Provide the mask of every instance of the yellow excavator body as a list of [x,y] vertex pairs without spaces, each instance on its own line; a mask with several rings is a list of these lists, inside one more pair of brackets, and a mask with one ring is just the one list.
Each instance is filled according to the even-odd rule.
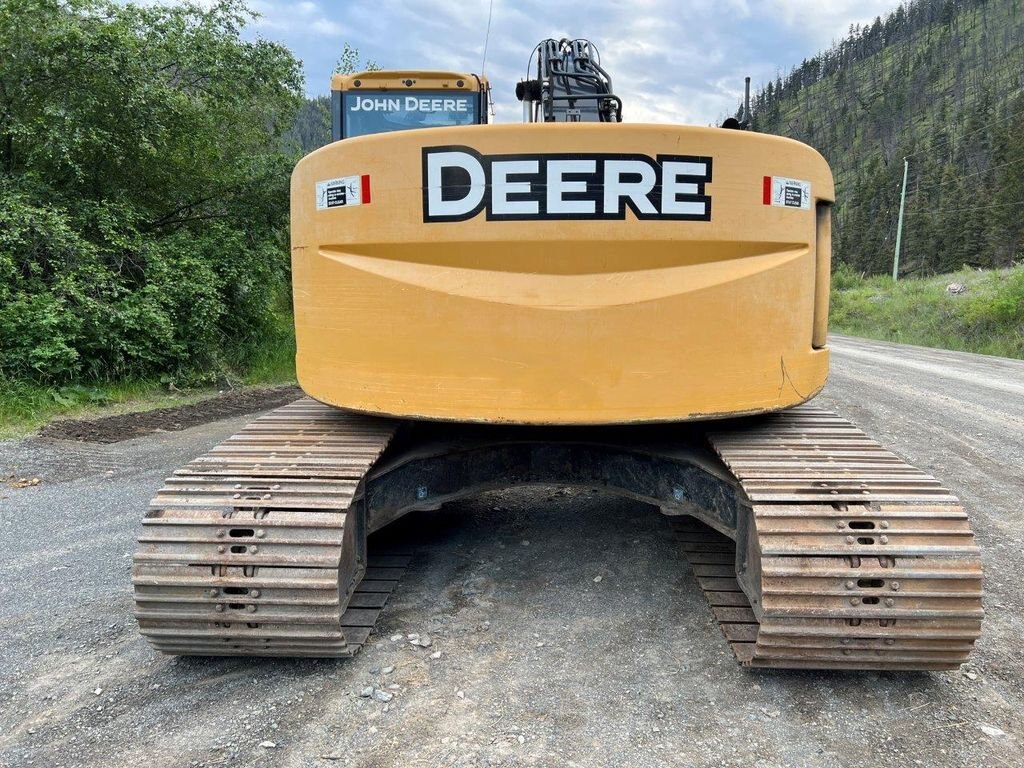
[[[304,391],[323,403],[368,413],[445,420],[534,424],[601,424],[691,420],[773,411],[801,403],[822,389],[828,373],[826,334],[830,260],[830,207],[835,195],[829,165],[814,149],[787,138],[715,128],[611,123],[535,123],[518,125],[475,125],[400,131],[345,139],[317,150],[298,163],[292,178],[292,253],[298,377]],[[330,205],[325,188],[333,180],[348,180],[348,204]]]
[[[827,326],[833,181],[825,159],[798,141],[750,132],[750,108],[716,128],[621,123],[622,105],[591,41],[547,39],[533,50],[537,76],[517,84],[524,125],[489,125],[487,80],[455,72],[363,72],[332,79],[332,143],[300,160],[291,179],[292,255],[298,379],[308,397],[263,416],[168,477],[145,515],[132,570],[139,630],[163,653],[195,655],[348,657],[363,647],[416,546],[380,537],[401,516],[499,488],[552,484],[584,487],[647,503],[665,514],[736,660],[747,667],[902,670],[955,669],[968,658],[983,621],[981,560],[966,514],[953,494],[834,413],[801,404],[822,389],[828,373]],[[741,416],[751,417],[692,424],[650,424]]]

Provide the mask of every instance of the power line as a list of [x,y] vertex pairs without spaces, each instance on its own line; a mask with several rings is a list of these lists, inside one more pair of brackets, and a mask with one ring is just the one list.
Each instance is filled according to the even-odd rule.
[[489,5],[488,17],[486,29],[481,68],[481,75],[485,74],[487,55],[493,10],[493,0],[490,0]]
[[[960,143],[986,130],[1024,115],[1024,109],[990,121],[969,132],[956,136],[951,132],[945,134],[930,146],[904,155],[905,158],[912,158],[929,153],[937,153],[947,151],[955,143]],[[1020,73],[1020,59],[1016,55],[1020,50],[1020,45],[1015,45],[1003,54],[1007,60],[1000,66],[987,69],[988,77],[996,76],[998,78],[1006,73]],[[837,187],[841,182],[841,177],[851,173],[856,173],[856,169],[839,170],[836,174]],[[829,78],[823,78],[822,80],[805,87],[800,90],[812,89]],[[1019,89],[1019,80],[1015,88],[1013,83],[1002,83],[1007,88]],[[907,130],[908,138],[915,139],[914,134]],[[818,93],[810,97],[815,100],[822,94]],[[828,106],[831,106],[831,100],[828,100]]]
[[[962,134],[956,139],[952,133],[948,133],[943,136],[939,147],[931,147],[919,150],[905,157],[912,157],[939,149],[955,140],[961,142],[995,125],[1015,118],[1024,115],[1024,109],[989,122],[967,133]],[[1019,89],[1021,83],[1020,79],[1021,64],[1020,57],[1011,55],[1016,52],[1019,46],[1005,53],[1007,59],[1003,65],[989,68],[987,73],[990,80],[995,79],[1006,73],[1017,74],[1018,78],[1015,88]],[[1012,83],[1003,83],[1008,89],[1012,87]]]
[[955,178],[938,182],[922,187],[919,185],[914,188],[914,194],[917,195],[941,187],[960,182],[965,179],[987,174],[993,171],[1012,166],[1018,165],[1024,162],[1024,158],[996,165],[977,172],[959,175]]
[[[946,134],[938,145],[934,145],[905,155],[904,158],[909,159],[928,153],[933,154],[949,149],[952,142],[962,143],[968,138],[976,135],[981,132],[1024,115],[1024,109],[987,123],[968,133],[955,137],[950,134]],[[857,172],[857,168],[842,169],[836,173],[836,177]]]
[[[968,138],[1002,123],[1024,116],[1024,109],[993,121],[957,138],[956,141],[963,142]],[[950,142],[954,141],[953,137],[947,134],[943,139],[943,144],[937,147],[931,147],[904,155],[904,159],[910,159],[926,153],[935,153],[949,149]],[[834,174],[836,187],[842,186],[844,182],[843,176],[858,175],[858,168],[852,167],[838,170]],[[960,177],[958,178],[967,178],[989,172],[996,169],[1016,164],[1022,161],[1011,161],[1011,162]],[[924,189],[930,189],[934,186],[939,186],[953,182],[948,181],[930,185]],[[919,192],[921,188],[916,188],[915,195]]]
[[994,209],[1001,209],[1013,207],[1024,208],[1024,200],[1014,201],[1004,203],[998,203],[981,206],[949,209],[933,208],[930,210],[925,210],[924,213],[932,215],[941,214],[973,212]]
[[996,126],[996,125],[1010,121],[1018,117],[1024,116],[1024,110],[1022,110],[996,119],[979,127],[974,130],[956,137],[951,134],[947,134],[937,146],[928,147],[906,155],[909,158],[928,153],[933,153],[946,150],[950,148],[950,144],[955,141],[961,143],[967,139]]
[[[998,53],[1005,60],[997,66],[987,66],[984,70],[989,81],[1000,82],[1005,74],[1017,75],[1016,82],[1014,77],[1007,78],[1010,82],[1003,84],[1009,87],[1021,87],[1020,71],[1020,55],[1024,50],[1024,45],[1015,42]],[[858,76],[855,70],[859,68],[869,68],[873,56],[853,62],[848,68],[840,68],[806,85],[802,85],[784,98],[799,98],[802,92],[816,90],[820,92],[822,84],[834,78],[840,70],[849,72],[861,87],[856,88],[855,95],[859,96],[869,88],[868,78]],[[894,66],[889,79],[896,79],[897,70]],[[881,91],[891,84],[888,80],[880,84]],[[765,86],[761,86],[756,96],[764,96]],[[942,92],[947,91],[953,84],[949,83],[942,86]],[[788,81],[796,71],[796,67],[793,74],[782,80]],[[813,98],[819,94],[809,96]]]

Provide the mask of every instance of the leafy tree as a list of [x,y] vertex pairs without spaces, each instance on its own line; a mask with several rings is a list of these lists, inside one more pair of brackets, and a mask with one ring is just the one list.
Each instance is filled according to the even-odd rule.
[[287,281],[288,260],[285,242],[289,174],[294,158],[283,152],[281,137],[302,101],[301,66],[286,48],[266,40],[244,41],[240,32],[253,15],[239,0],[218,0],[207,7],[196,4],[137,6],[97,0],[0,0],[0,375],[58,382],[81,376],[106,377],[208,368],[221,364],[226,355],[265,336]]
[[[299,111],[294,124],[286,134],[286,139],[290,146],[296,147],[303,155],[331,142],[330,96],[318,96],[305,100]],[[346,41],[335,68],[335,73],[344,74],[353,74],[360,71],[373,71],[381,69],[373,60],[365,60],[362,66],[359,65],[360,56],[358,50]]]
[[365,60],[362,67],[359,66],[359,50],[345,41],[342,53],[339,58],[335,68],[335,73],[344,74],[353,74],[360,71],[377,71],[381,69],[376,62],[369,60]]

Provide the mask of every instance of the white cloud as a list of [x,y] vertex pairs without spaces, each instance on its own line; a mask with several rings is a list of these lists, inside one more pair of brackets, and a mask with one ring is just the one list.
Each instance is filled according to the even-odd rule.
[[777,14],[786,26],[799,32],[816,50],[826,48],[833,42],[845,37],[851,24],[865,24],[896,9],[898,3],[894,0],[764,0],[771,13]]
[[310,0],[303,0],[299,2],[284,2],[280,0],[249,0],[248,6],[260,15],[252,26],[267,37],[279,39],[289,45],[299,58],[305,59],[310,48],[310,43],[318,38],[340,38],[350,33],[349,29],[336,21],[333,17],[333,6],[329,2],[327,12],[317,3]]
[[325,18],[317,18],[311,22],[310,26],[313,31],[324,36],[337,38],[343,36],[348,30],[335,22]]
[[[548,0],[494,0],[486,73],[492,82],[498,120],[518,123],[522,111],[514,96],[514,84],[525,75],[528,58],[536,43],[547,37],[586,37],[597,43],[618,95],[622,97],[627,121],[710,123],[734,110],[742,97],[744,75],[752,76],[755,89],[841,38],[851,23],[865,23],[896,8],[898,0],[631,0],[590,0],[584,3],[552,3]],[[264,15],[257,27],[262,35],[282,40],[304,61],[309,93],[326,93],[330,73],[345,41],[359,49],[361,57],[390,68],[444,69],[475,72],[481,69],[489,0],[413,0],[362,0],[332,1],[254,0],[253,7]]]

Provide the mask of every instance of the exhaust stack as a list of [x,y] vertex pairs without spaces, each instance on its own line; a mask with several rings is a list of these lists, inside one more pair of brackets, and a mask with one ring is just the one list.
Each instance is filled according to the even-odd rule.
[[745,130],[749,129],[751,121],[750,102],[750,89],[751,79],[748,75],[745,79],[745,90],[743,112],[742,120],[740,123],[741,128]]

